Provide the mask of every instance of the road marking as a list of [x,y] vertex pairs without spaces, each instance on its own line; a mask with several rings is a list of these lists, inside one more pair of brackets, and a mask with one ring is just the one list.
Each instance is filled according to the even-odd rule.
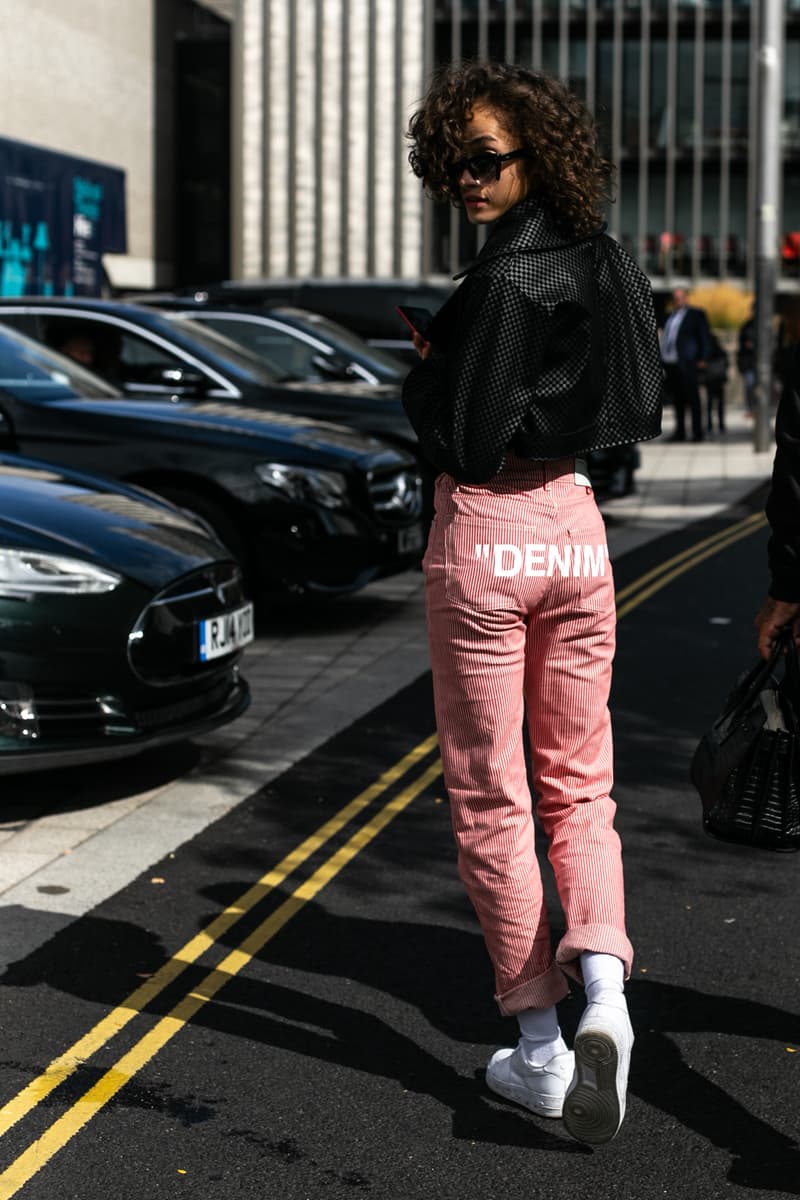
[[728,528],[700,541],[693,546],[647,572],[634,582],[616,592],[618,620],[658,591],[706,559],[760,530],[768,523],[763,513],[756,513]]
[[0,1174],[0,1200],[8,1200],[61,1150],[126,1083],[153,1058],[222,987],[239,973],[267,943],[398,815],[441,774],[441,764],[438,759],[362,826],[249,935],[233,950],[190,992],[125,1054],[78,1100]]
[[617,600],[621,599],[646,584],[652,579],[659,577],[664,570],[689,558],[706,548],[727,537],[732,533],[746,527],[761,527],[765,522],[764,513],[753,513],[747,517],[712,534],[688,547],[671,558],[655,566],[631,583],[620,589],[617,593]]
[[396,783],[435,748],[438,743],[435,733],[423,740],[294,849],[180,949],[146,981],[66,1051],[51,1062],[43,1072],[0,1109],[0,1137],[35,1107],[90,1057],[105,1045],[191,965],[207,951],[243,917],[380,795]]

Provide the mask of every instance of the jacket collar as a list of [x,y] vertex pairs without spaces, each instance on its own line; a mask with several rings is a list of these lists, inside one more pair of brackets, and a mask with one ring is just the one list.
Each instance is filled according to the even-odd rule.
[[498,219],[478,256],[465,268],[453,277],[455,281],[460,279],[487,261],[501,256],[552,251],[577,245],[600,236],[606,229],[605,224],[588,234],[570,238],[560,233],[550,212],[537,197],[526,197],[511,208]]

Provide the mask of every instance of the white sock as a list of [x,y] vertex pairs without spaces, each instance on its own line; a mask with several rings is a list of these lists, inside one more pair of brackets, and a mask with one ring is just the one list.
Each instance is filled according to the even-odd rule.
[[520,1043],[524,1059],[529,1066],[545,1066],[554,1055],[565,1052],[568,1048],[562,1038],[555,1006],[544,1009],[528,1009],[516,1014],[521,1034]]
[[598,952],[584,951],[580,956],[580,961],[586,995],[587,1003],[613,1001],[615,996],[622,997],[624,992],[624,964],[622,960],[613,955]]

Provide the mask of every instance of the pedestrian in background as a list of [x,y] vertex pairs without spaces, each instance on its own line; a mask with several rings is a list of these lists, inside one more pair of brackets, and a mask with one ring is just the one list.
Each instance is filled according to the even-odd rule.
[[699,385],[699,372],[705,365],[711,351],[711,333],[706,314],[701,308],[689,306],[687,289],[679,287],[672,291],[672,310],[664,325],[661,350],[666,376],[666,386],[675,408],[676,428],[671,441],[686,441],[686,411],[690,412],[693,442],[703,441],[703,418]]
[[755,620],[759,652],[764,659],[769,658],[781,627],[792,624],[796,644],[800,645],[800,346],[795,346],[791,355],[787,355],[785,362],[786,375],[776,418],[776,448],[770,489],[765,510],[771,529],[768,551],[770,582],[767,597]]
[[[415,344],[422,359],[404,382],[404,404],[427,457],[437,466],[436,513],[423,563],[437,726],[462,879],[478,916],[494,968],[499,1009],[519,1022],[519,1043],[495,1052],[486,1069],[488,1087],[544,1116],[562,1116],[572,1136],[593,1144],[613,1138],[623,1120],[632,1035],[624,991],[633,953],[626,931],[620,840],[613,826],[611,725],[607,706],[615,637],[614,586],[606,556],[600,573],[574,569],[584,545],[607,551],[604,525],[580,455],[592,449],[647,440],[660,432],[662,373],[650,285],[638,266],[603,230],[602,213],[610,188],[611,166],[598,151],[593,123],[581,102],[555,79],[516,66],[466,64],[441,70],[410,124],[411,166],[433,196],[464,208],[469,222],[492,231],[459,287]],[[527,720],[537,815],[545,834],[567,927],[554,956],[537,857],[523,737]],[[585,987],[587,1002],[571,1052],[562,1037],[556,1005],[568,992],[565,975]],[[514,546],[532,569],[499,570],[497,546]],[[567,573],[535,565],[550,549],[574,564]]]
[[714,414],[716,413],[717,430],[721,433],[725,431],[725,392],[728,374],[728,355],[716,335],[711,334],[708,358],[700,372],[700,381],[706,393],[707,415],[707,431],[710,435],[714,429]]

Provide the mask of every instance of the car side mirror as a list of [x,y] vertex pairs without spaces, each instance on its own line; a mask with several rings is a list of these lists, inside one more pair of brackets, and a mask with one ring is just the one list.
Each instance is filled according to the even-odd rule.
[[330,379],[347,380],[355,377],[352,364],[336,354],[330,355],[320,353],[313,356],[311,360],[311,366],[322,375]]
[[208,386],[208,381],[203,373],[194,369],[175,366],[155,368],[147,381],[142,381],[162,386],[173,394],[184,396],[201,396],[206,393]]

